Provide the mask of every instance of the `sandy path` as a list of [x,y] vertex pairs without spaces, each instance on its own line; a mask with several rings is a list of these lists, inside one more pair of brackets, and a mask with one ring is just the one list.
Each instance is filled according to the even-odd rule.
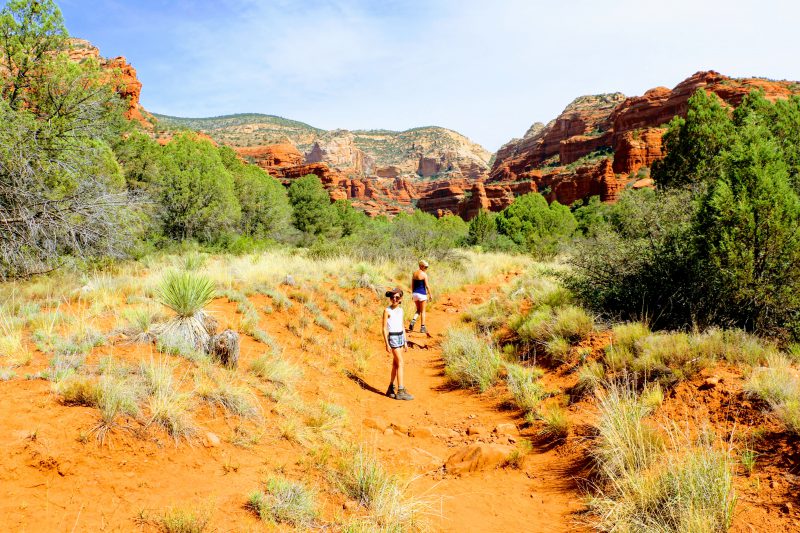
[[[416,476],[411,485],[411,491],[430,501],[434,510],[431,518],[437,531],[511,531],[556,532],[581,530],[575,513],[583,508],[581,497],[570,470],[576,457],[562,455],[559,449],[537,450],[527,456],[521,469],[501,468],[455,476],[442,472],[441,465],[455,450],[473,443],[498,441],[490,433],[499,424],[520,424],[519,412],[503,408],[503,397],[499,391],[490,391],[482,395],[452,388],[444,375],[440,344],[446,330],[460,322],[461,310],[488,297],[492,287],[466,287],[456,295],[449,295],[434,304],[428,315],[429,338],[415,331],[408,336],[413,346],[406,352],[406,386],[415,397],[414,401],[406,402],[391,400],[382,395],[388,384],[390,369],[389,358],[377,337],[371,347],[382,352],[381,359],[373,363],[362,385],[375,390],[364,389],[353,383],[348,395],[352,395],[349,407],[354,425],[360,420],[378,421],[380,426],[394,424],[402,428],[429,428],[435,437],[411,437],[393,432],[388,436],[378,429],[362,427],[362,439],[375,445],[385,462],[393,468]],[[468,436],[464,430],[477,426],[485,430],[482,435]]]

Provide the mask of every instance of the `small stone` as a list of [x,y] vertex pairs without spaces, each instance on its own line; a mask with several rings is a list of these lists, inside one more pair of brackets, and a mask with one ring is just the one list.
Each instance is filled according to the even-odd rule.
[[793,504],[790,502],[785,502],[783,505],[783,509],[785,513],[790,514],[793,510]]
[[386,428],[384,431],[384,435],[389,436],[393,435],[394,433],[394,431],[390,428]]
[[473,419],[477,418],[477,415],[473,414],[469,414],[467,418],[469,419]]
[[703,383],[699,388],[703,390],[711,389],[715,387],[722,381],[720,377],[716,376],[712,376],[705,379]]
[[507,443],[510,444],[514,444],[518,441],[512,436],[507,436],[506,439]]
[[481,426],[475,425],[476,426],[472,426],[467,429],[467,435],[471,436],[474,435],[482,435],[486,433],[486,429]]
[[221,442],[220,438],[212,432],[207,432],[205,436],[206,436],[206,447],[216,447],[220,446]]
[[501,423],[496,426],[493,431],[495,434],[502,435],[514,435],[517,431],[515,424],[509,423]]
[[399,434],[408,434],[409,430],[408,426],[407,426],[400,424],[395,423],[391,423],[390,422],[389,427]]

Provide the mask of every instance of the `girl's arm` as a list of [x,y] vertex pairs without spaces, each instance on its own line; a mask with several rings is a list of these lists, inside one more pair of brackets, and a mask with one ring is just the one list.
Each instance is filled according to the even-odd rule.
[[430,288],[428,282],[428,277],[427,273],[424,273],[424,281],[426,289],[426,293],[428,294],[429,300],[433,301],[433,296]]
[[388,336],[388,311],[384,308],[382,319],[382,328],[383,338],[387,352],[392,351],[389,345]]

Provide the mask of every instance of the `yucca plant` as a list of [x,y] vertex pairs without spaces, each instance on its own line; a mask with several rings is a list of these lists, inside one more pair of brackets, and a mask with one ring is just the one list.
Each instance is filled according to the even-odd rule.
[[172,272],[165,277],[157,291],[157,299],[165,306],[175,312],[176,316],[158,328],[158,338],[182,341],[192,346],[196,349],[202,349],[207,343],[210,336],[206,328],[207,315],[203,309],[215,298],[215,290],[214,283],[206,277],[189,272]]

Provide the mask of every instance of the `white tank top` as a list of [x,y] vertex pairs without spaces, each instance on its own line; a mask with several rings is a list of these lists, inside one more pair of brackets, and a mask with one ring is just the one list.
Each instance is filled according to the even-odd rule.
[[390,307],[387,308],[387,314],[388,312],[387,321],[388,331],[391,333],[400,333],[404,331],[404,316],[402,307],[398,306],[397,308],[393,309]]

